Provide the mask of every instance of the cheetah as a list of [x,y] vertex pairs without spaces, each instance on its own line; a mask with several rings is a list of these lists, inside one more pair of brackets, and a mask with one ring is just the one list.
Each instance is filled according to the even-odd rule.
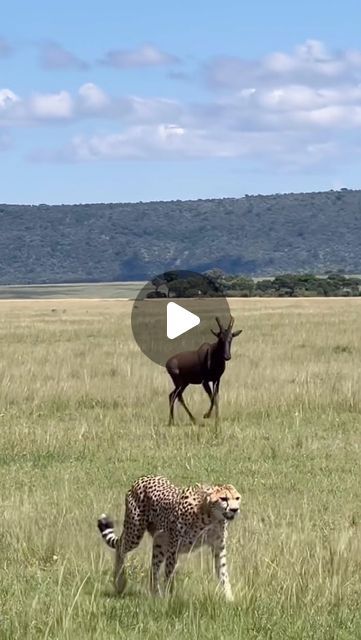
[[233,486],[228,484],[212,486],[197,485],[185,488],[179,488],[162,476],[145,476],[137,479],[126,494],[125,503],[125,514],[122,534],[118,537],[114,532],[114,524],[105,514],[98,519],[98,528],[106,544],[116,551],[114,574],[114,582],[116,593],[121,594],[127,585],[124,566],[126,554],[137,547],[146,531],[153,537],[150,585],[151,592],[155,595],[160,595],[159,574],[163,562],[165,562],[165,580],[166,590],[172,591],[178,554],[190,552],[205,544],[212,549],[216,574],[226,599],[232,601],[233,597],[227,569],[226,550],[227,524],[239,513],[241,496]]

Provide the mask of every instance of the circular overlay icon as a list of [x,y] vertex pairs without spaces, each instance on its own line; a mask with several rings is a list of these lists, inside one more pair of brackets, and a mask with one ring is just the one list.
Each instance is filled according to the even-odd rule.
[[225,327],[229,324],[230,314],[228,303],[222,292],[221,286],[213,278],[192,271],[172,270],[156,276],[142,288],[133,304],[131,319],[132,330],[134,338],[140,349],[148,358],[159,365],[164,366],[169,357],[183,351],[196,350],[204,342],[211,342],[215,340],[210,330],[219,331],[216,316]]

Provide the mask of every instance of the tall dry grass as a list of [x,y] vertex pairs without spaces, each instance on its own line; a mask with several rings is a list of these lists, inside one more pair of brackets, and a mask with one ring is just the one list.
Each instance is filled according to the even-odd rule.
[[[221,382],[221,423],[217,431],[211,420],[192,427],[178,408],[178,426],[167,428],[169,382],[163,369],[146,360],[133,341],[130,329],[130,303],[115,301],[17,301],[0,303],[0,384],[0,454],[1,522],[0,639],[164,638],[356,638],[361,636],[360,591],[361,536],[360,425],[361,389],[361,300],[249,300],[232,302],[237,327],[245,329],[233,346],[233,357]],[[111,585],[112,555],[102,542],[95,527],[98,514],[106,509],[121,524],[124,492],[135,477],[145,473],[163,473],[178,483],[227,481],[234,483],[243,495],[243,517],[230,529],[230,577],[237,598],[234,605],[225,604],[216,594],[209,555],[206,551],[180,561],[175,598],[155,602],[148,594],[149,541],[128,559],[129,589],[124,599],[114,598]],[[186,391],[187,400],[199,418],[208,404],[204,392],[195,387]]]

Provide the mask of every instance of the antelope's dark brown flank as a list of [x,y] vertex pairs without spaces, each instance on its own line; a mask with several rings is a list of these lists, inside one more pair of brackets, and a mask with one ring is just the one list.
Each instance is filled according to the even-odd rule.
[[213,343],[203,343],[198,350],[182,352],[170,357],[166,363],[166,368],[174,384],[174,389],[169,395],[169,425],[174,424],[174,406],[177,399],[181,403],[193,423],[195,423],[195,419],[183,400],[183,391],[191,384],[202,384],[210,400],[210,407],[203,417],[210,418],[214,406],[216,419],[218,421],[219,413],[218,400],[220,381],[225,369],[226,364],[231,358],[231,345],[233,338],[239,335],[243,330],[232,331],[234,320],[232,316],[226,329],[217,316],[216,321],[219,328],[218,332],[211,330],[218,340]]

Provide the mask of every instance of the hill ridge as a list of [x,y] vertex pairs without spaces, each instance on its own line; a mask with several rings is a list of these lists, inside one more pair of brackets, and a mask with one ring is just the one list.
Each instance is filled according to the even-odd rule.
[[304,193],[250,195],[212,199],[158,201],[131,203],[102,203],[39,205],[0,204],[0,284],[35,284],[143,280],[167,269],[182,268],[204,271],[217,266],[227,272],[260,277],[288,272],[297,273],[308,271],[318,273],[340,270],[350,273],[361,273],[361,190],[344,189]]

